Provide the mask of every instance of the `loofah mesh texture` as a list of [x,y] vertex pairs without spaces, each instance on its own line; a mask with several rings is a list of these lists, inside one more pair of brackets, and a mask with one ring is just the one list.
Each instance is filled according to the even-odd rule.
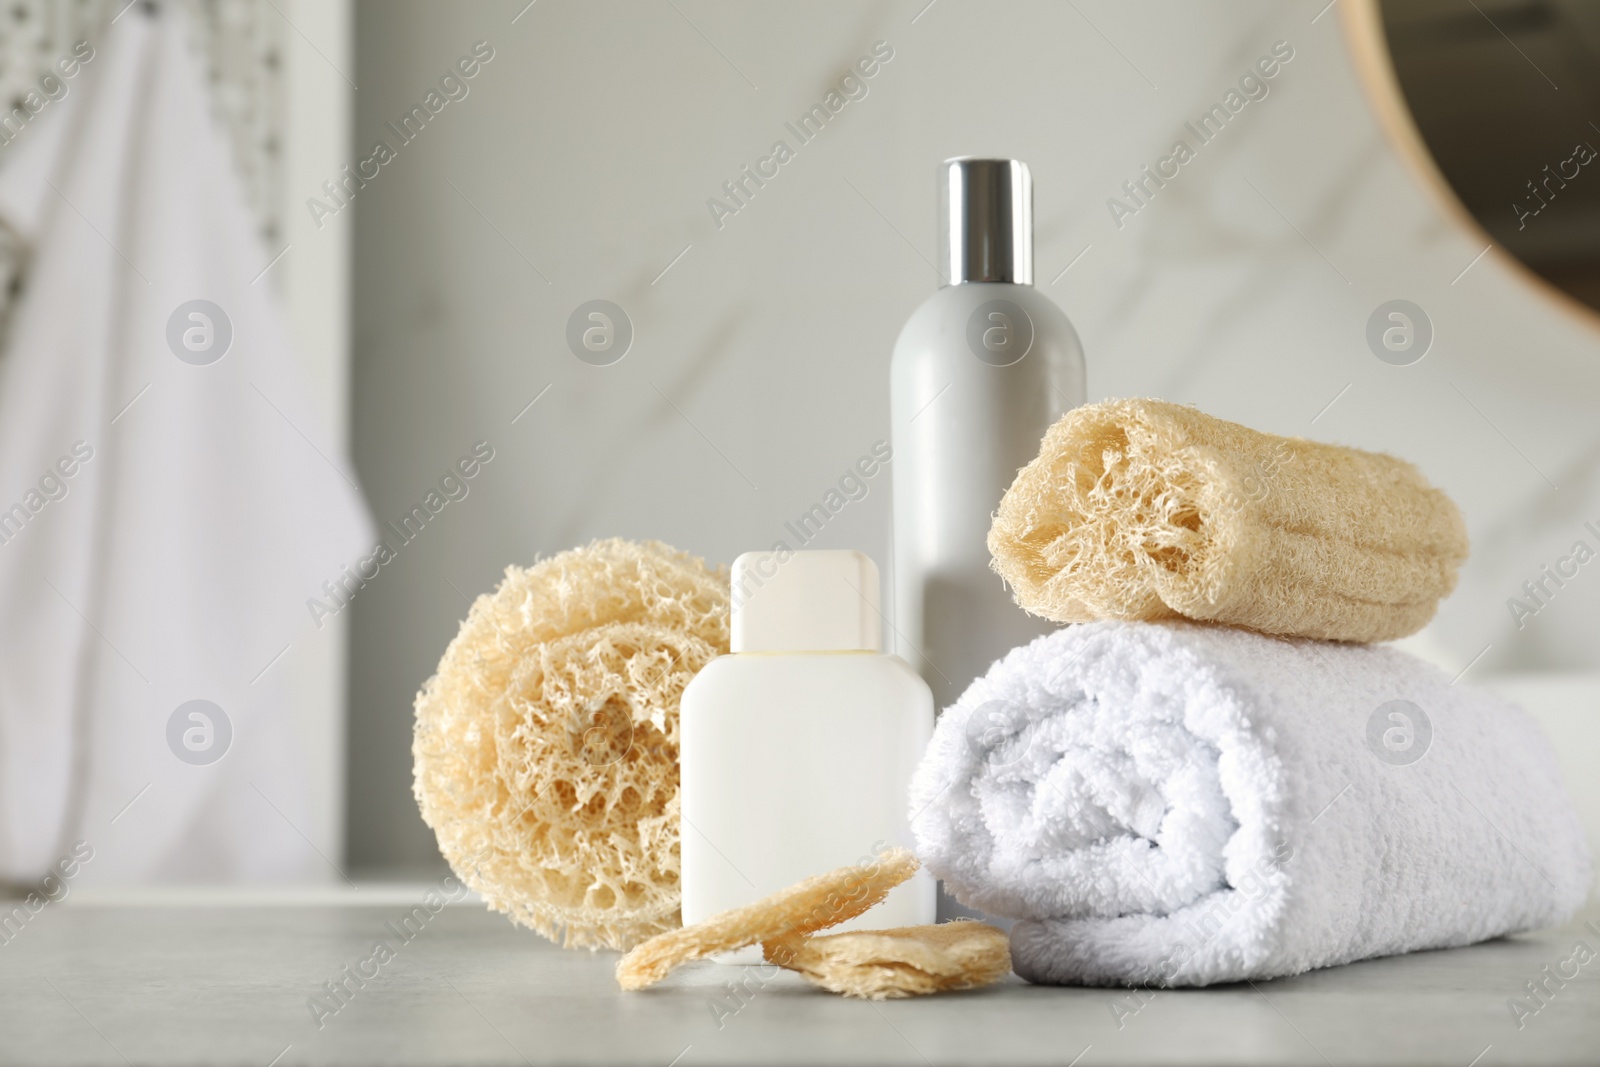
[[526,569],[510,566],[495,593],[480,596],[416,701],[414,793],[452,869],[494,909],[568,947],[624,949],[679,924],[679,700],[686,685],[713,657],[728,651],[728,577],[665,545],[612,539],[560,554]]
[[993,569],[1012,587],[1017,603],[1031,613],[1065,624],[1099,619],[1156,620],[1181,616],[1283,635],[1361,642],[1402,638],[1424,627],[1453,586],[1469,548],[1465,527],[1456,505],[1409,464],[1386,455],[1258,432],[1170,402],[1135,399],[1104,402],[1071,410],[1045,434],[1039,457],[1021,471],[1002,500],[988,537]]
[[818,986],[848,997],[877,1000],[976,988],[1000,980],[1012,972],[1008,935],[997,927],[973,921],[959,920],[942,924],[844,933],[765,943],[765,959],[799,973]]
[[673,969],[687,962],[765,942],[785,942],[852,919],[881,902],[891,889],[913,876],[920,864],[909,849],[898,847],[884,850],[872,863],[841,868],[809,878],[745,906],[724,911],[700,923],[661,934],[636,947],[620,960],[615,971],[620,987],[628,991],[642,990],[664,979]]

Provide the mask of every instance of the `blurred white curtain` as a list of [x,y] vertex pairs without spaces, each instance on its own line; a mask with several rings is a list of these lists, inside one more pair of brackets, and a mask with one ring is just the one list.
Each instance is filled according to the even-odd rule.
[[[269,264],[186,41],[179,8],[158,16],[136,7],[112,24],[58,98],[35,115],[0,162],[0,218],[27,249],[22,292],[11,310],[0,365],[0,879],[36,879],[80,838],[96,852],[79,877],[96,882],[297,878],[328,867],[300,829],[308,823],[299,758],[290,739],[283,660],[318,637],[305,603],[371,542],[371,528],[347,462],[312,412],[280,311],[262,274]],[[178,709],[196,699],[210,702],[200,719]]]

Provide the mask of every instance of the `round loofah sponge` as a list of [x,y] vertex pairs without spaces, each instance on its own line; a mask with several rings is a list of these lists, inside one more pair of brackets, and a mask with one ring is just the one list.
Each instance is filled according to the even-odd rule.
[[679,925],[679,699],[687,683],[714,657],[728,651],[728,573],[660,543],[611,539],[560,554],[526,569],[509,567],[498,589],[479,598],[416,701],[413,793],[451,868],[494,909],[568,947],[625,949]]

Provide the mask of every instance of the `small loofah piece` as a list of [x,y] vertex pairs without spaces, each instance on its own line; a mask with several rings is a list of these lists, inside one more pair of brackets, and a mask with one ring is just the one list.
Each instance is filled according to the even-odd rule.
[[913,876],[919,863],[908,848],[886,849],[872,864],[848,866],[810,878],[746,906],[722,912],[701,923],[662,934],[634,948],[617,964],[616,975],[623,990],[639,990],[655,984],[682,963],[752,945],[808,934],[854,918],[883,900],[892,888]]
[[1397,639],[1421,630],[1453,587],[1469,548],[1465,526],[1456,505],[1409,464],[1386,455],[1258,432],[1187,407],[1156,400],[1120,400],[1081,407],[1066,414],[1046,433],[1039,457],[1022,470],[1003,498],[987,539],[994,570],[1012,587],[1017,603],[1031,613],[1065,624],[1099,619],[1156,620],[1177,617],[1235,625],[1272,634],[1362,642]]
[[414,791],[425,822],[435,830],[441,851],[459,877],[494,909],[568,947],[624,949],[680,923],[678,701],[688,681],[715,656],[728,651],[728,580],[726,572],[664,545],[612,539],[560,554],[526,569],[510,566],[495,593],[480,596],[416,701]]
[[985,923],[959,920],[938,925],[914,926],[875,931],[858,931],[765,943],[765,959],[796,972],[827,990],[851,997],[876,1000],[975,988],[996,982],[1012,972],[1008,936],[1004,931]]

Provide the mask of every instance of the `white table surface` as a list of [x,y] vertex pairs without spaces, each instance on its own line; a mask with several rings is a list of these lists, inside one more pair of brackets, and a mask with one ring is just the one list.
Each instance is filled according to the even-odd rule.
[[1588,965],[1519,1030],[1507,1002],[1545,967],[1567,959],[1579,939],[1600,951],[1600,940],[1580,922],[1600,918],[1596,904],[1569,927],[1458,949],[1370,961],[1272,982],[1159,993],[1119,1024],[1112,990],[1031,987],[1016,979],[986,990],[877,1004],[836,998],[786,973],[757,991],[739,1012],[718,1021],[711,1002],[741,970],[704,962],[686,967],[653,991],[623,995],[612,980],[614,954],[563,951],[472,903],[446,907],[320,1030],[305,1002],[323,983],[371,953],[375,939],[399,942],[385,926],[409,908],[404,895],[380,903],[117,905],[51,904],[0,949],[0,1064],[205,1064],[209,1065],[618,1063],[686,1067],[701,1064],[1123,1064],[1558,1064],[1600,1064],[1600,957]]

